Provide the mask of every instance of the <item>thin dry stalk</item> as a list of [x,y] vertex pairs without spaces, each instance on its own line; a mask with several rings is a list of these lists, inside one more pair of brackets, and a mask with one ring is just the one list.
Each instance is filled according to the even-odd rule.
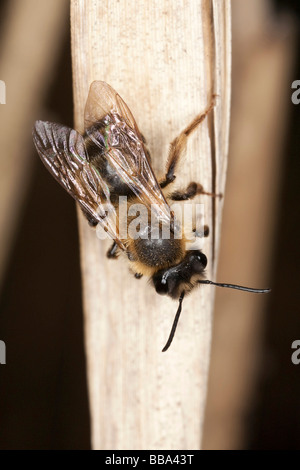
[[[109,1],[73,0],[71,4],[72,42],[75,113],[75,123],[78,130],[83,130],[83,111],[90,83],[94,80],[105,80],[117,90],[131,108],[141,130],[147,139],[152,157],[154,170],[159,174],[163,174],[169,144],[189,122],[207,106],[213,93],[218,93],[217,104],[212,114],[191,137],[185,161],[178,178],[178,184],[183,187],[192,180],[200,181],[208,191],[224,192],[228,141],[230,88],[230,2],[201,0],[190,2],[164,0],[144,1]],[[209,363],[214,289],[206,286],[185,300],[182,316],[172,348],[166,353],[160,352],[169,332],[177,306],[172,300],[157,295],[144,278],[138,281],[129,274],[126,261],[109,261],[105,255],[108,245],[98,240],[94,232],[80,214],[79,219],[85,318],[85,334],[92,427],[93,448],[113,449],[200,449]],[[219,241],[222,201],[205,197],[197,199],[205,204],[205,222],[211,227],[210,237],[205,240],[203,249],[209,258],[208,277],[214,277]]]

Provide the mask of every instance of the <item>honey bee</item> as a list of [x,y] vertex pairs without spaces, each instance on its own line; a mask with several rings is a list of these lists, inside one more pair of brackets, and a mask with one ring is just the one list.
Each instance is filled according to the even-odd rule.
[[[117,258],[119,254],[125,255],[136,278],[147,276],[158,294],[167,295],[179,301],[178,307],[169,337],[163,351],[168,349],[173,339],[181,311],[184,296],[192,291],[198,284],[207,284],[259,293],[269,292],[269,289],[256,289],[230,284],[216,283],[204,278],[207,259],[202,250],[186,249],[187,240],[185,236],[177,236],[181,227],[170,207],[171,201],[184,201],[189,200],[200,194],[219,196],[204,191],[202,185],[192,181],[185,189],[172,191],[172,184],[176,177],[176,169],[186,150],[188,138],[215,106],[215,95],[205,111],[197,116],[171,143],[164,177],[158,180],[151,167],[151,158],[144,139],[128,106],[114,89],[104,81],[95,81],[91,84],[85,110],[85,130],[83,135],[68,127],[56,123],[36,121],[33,131],[33,139],[40,158],[53,176],[78,203],[91,226],[101,226],[114,241],[107,253],[108,258]],[[138,202],[148,209],[138,237],[120,234],[120,198],[126,197],[128,208]],[[162,236],[164,227],[169,227],[169,237]],[[153,225],[153,215],[157,223]]]

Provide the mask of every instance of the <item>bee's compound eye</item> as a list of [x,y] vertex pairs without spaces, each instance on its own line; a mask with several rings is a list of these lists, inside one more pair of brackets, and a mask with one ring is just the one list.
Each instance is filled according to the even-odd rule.
[[204,269],[207,265],[207,258],[205,254],[201,252],[200,252],[199,256],[199,260],[201,263]]
[[165,295],[168,294],[168,285],[167,280],[163,277],[159,275],[158,276],[154,276],[153,281],[156,292],[161,295]]
[[204,254],[199,250],[200,251],[195,251],[191,253],[189,260],[189,261],[191,264],[191,270],[195,273],[202,273],[205,268],[207,265],[207,258],[205,254]]

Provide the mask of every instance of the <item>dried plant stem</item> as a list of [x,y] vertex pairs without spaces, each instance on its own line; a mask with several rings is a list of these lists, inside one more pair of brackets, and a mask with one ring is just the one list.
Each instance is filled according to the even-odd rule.
[[[217,105],[212,113],[189,139],[186,159],[177,178],[183,187],[192,180],[200,181],[207,191],[224,192],[228,140],[230,87],[230,1],[199,1],[185,2],[184,9],[180,1],[156,0],[149,2],[72,0],[71,7],[72,42],[75,111],[75,125],[78,130],[83,130],[83,111],[90,83],[94,80],[104,80],[114,87],[128,104],[149,144],[154,170],[159,174],[163,174],[169,142],[198,114],[205,109],[213,93],[218,94]],[[108,244],[99,240],[80,214],[79,219],[85,318],[85,332],[93,447],[107,449],[200,449],[209,362],[214,289],[206,285],[185,300],[177,334],[170,350],[162,353],[177,306],[172,300],[157,295],[144,279],[138,281],[129,274],[126,262],[108,260],[105,256]],[[214,277],[219,241],[222,201],[204,196],[197,199],[205,204],[205,222],[211,227],[211,236],[205,240],[203,249],[209,258],[208,277]]]

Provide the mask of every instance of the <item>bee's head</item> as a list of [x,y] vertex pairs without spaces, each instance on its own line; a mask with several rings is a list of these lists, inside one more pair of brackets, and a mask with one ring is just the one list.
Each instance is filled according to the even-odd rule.
[[157,293],[163,295],[168,295],[174,299],[179,299],[183,291],[184,293],[190,292],[200,278],[201,278],[207,264],[207,257],[199,250],[189,250],[186,254],[182,262],[169,268],[160,270],[153,275],[152,280]]
[[162,351],[166,351],[169,347],[173,339],[181,312],[183,299],[186,293],[190,292],[197,284],[210,284],[215,286],[228,288],[257,293],[265,293],[270,292],[270,289],[255,289],[243,286],[232,284],[218,283],[208,280],[203,279],[203,274],[207,264],[207,257],[199,250],[192,250],[187,252],[182,262],[169,268],[160,270],[155,274],[153,275],[152,280],[157,293],[163,295],[168,295],[174,299],[178,299],[179,303],[170,334],[167,342]]

